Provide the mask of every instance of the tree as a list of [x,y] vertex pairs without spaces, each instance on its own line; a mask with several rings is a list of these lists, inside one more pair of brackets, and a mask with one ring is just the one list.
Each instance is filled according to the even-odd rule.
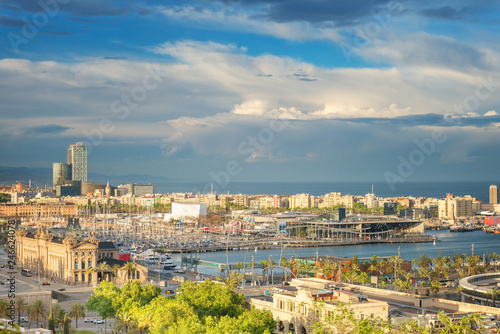
[[[95,269],[91,266],[90,266],[85,270],[88,278],[89,276],[90,275],[95,272]],[[87,278],[88,286],[90,285],[90,281],[92,280],[88,279]]]
[[94,295],[96,294],[90,296],[86,304],[86,308],[90,311],[94,311],[98,312],[101,317],[105,320],[105,326],[106,324],[106,319],[109,318],[115,317],[115,309],[113,306],[113,299],[109,297],[102,295]]
[[238,270],[238,272],[240,272],[244,265],[243,264],[243,263],[238,261],[235,265]]
[[0,301],[0,316],[3,317],[7,318],[9,315],[9,310],[10,312],[9,306],[10,306],[8,301],[3,299],[1,300]]
[[286,257],[282,257],[281,260],[281,265],[283,268],[284,276],[284,280],[287,281],[287,272],[292,265],[293,264],[289,261],[288,261]]
[[180,291],[181,293],[177,295],[176,299],[181,302],[185,302],[194,308],[199,317],[202,318],[206,316],[222,317],[227,315],[233,317],[238,316],[244,312],[246,304],[244,297],[240,294],[236,294],[229,286],[217,284],[211,280],[207,280],[199,284],[188,281],[182,284]]
[[436,280],[432,280],[434,281],[431,281],[430,286],[431,291],[433,291],[435,297],[437,297],[437,292],[438,294],[439,290],[442,286],[440,282]]
[[309,277],[309,272],[312,268],[313,270],[313,264],[309,263],[310,262],[305,262],[303,266],[306,272],[306,277]]
[[66,314],[64,317],[64,334],[69,334],[70,332],[70,321],[67,316]]
[[120,269],[125,272],[124,279],[124,284],[126,279],[130,281],[132,279],[132,275],[135,271],[136,269],[136,265],[134,262],[130,261],[129,261]]
[[327,279],[335,272],[338,265],[339,264],[331,260],[325,260],[323,263],[323,267],[322,267],[325,280],[326,279]]
[[66,314],[66,311],[58,304],[57,304],[52,307],[54,323],[55,323],[57,329],[59,329],[61,324],[65,323],[64,322],[64,318]]
[[47,315],[47,310],[44,304],[41,299],[36,299],[36,300],[32,302],[29,308],[28,314],[31,319],[36,319],[37,328],[39,324],[39,320],[44,319],[46,319]]
[[418,276],[423,279],[424,279],[424,283],[422,285],[422,295],[424,291],[424,286],[426,285],[427,281],[428,280],[429,280],[431,276],[431,271],[428,269],[423,267],[418,270]]
[[75,319],[76,324],[76,328],[78,328],[78,319],[84,318],[86,316],[85,307],[84,305],[78,302],[72,304],[69,314],[70,317]]
[[369,276],[368,273],[364,272],[362,272],[360,273],[358,278],[362,281],[362,285],[364,286],[365,285],[365,281],[368,281],[369,280]]
[[53,309],[51,305],[48,321],[48,329],[52,331],[53,332],[55,332],[55,324],[53,314]]
[[20,325],[20,319],[22,312],[27,311],[28,309],[28,304],[24,298],[20,296],[19,295],[16,299],[16,306],[18,310],[18,322]]
[[124,330],[126,334],[128,334],[128,330],[132,328],[133,327],[135,323],[133,317],[133,313],[127,310],[120,310],[116,315],[117,318],[115,324],[115,331],[119,331],[120,332]]
[[118,264],[114,264],[113,266],[112,264],[111,270],[113,273],[114,280],[115,284],[117,283],[116,280],[117,273],[121,268],[122,267]]
[[104,272],[109,270],[110,268],[108,264],[104,261],[104,263],[103,261],[97,269],[98,269],[98,270],[101,274],[101,281],[104,281]]

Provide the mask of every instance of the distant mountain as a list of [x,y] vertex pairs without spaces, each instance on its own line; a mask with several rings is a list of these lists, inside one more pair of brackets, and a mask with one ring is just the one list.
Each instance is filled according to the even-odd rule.
[[[33,186],[37,186],[52,185],[52,168],[36,168],[18,167],[0,166],[0,185],[10,185],[14,184],[18,181],[26,185],[27,185],[30,179]],[[188,181],[183,179],[179,179],[160,176],[145,175],[139,174],[116,175],[110,176],[99,173],[88,173],[88,182],[105,184],[108,180],[113,185],[133,183],[154,183],[165,182]]]

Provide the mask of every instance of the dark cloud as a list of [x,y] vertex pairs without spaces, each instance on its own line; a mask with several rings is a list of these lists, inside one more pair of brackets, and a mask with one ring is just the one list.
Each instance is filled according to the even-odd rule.
[[34,127],[26,128],[24,132],[25,135],[35,135],[54,134],[60,134],[72,128],[64,126],[55,124],[49,124],[47,125],[43,125]]
[[[110,16],[116,16],[128,14],[132,11],[132,3],[126,1],[104,0],[72,0],[65,4],[59,4],[57,1],[57,6],[49,6],[47,9],[56,13],[60,11],[72,13],[74,15],[87,17]],[[37,12],[42,12],[45,10],[40,5],[38,1],[26,0],[4,0],[1,8],[7,9],[11,11],[19,13],[26,12],[36,13]]]
[[105,56],[107,57],[103,57],[100,59],[109,60],[125,60],[128,58],[124,56]]
[[2,16],[0,16],[0,25],[5,26],[19,28],[17,27],[22,27],[24,23],[22,22],[24,21],[8,17]]
[[68,32],[62,31],[44,31],[39,33],[43,35],[61,36],[73,36],[78,35],[80,34]]
[[420,13],[424,16],[432,18],[451,20],[460,20],[464,19],[469,10],[470,9],[466,8],[459,10],[455,8],[448,6],[442,6],[444,7],[433,8],[422,10]]
[[427,114],[419,114],[389,118],[390,117],[382,118],[360,118],[338,119],[340,121],[344,121],[352,123],[360,123],[382,125],[403,126],[407,127],[426,126],[439,126],[443,127],[462,126],[486,127],[500,122],[500,115],[483,117],[479,116],[475,117],[471,117],[463,115],[456,115],[452,117],[448,116],[444,116],[440,114],[429,113]]

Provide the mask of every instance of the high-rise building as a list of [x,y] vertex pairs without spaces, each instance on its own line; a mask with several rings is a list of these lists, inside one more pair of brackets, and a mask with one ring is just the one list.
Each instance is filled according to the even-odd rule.
[[490,199],[489,203],[492,204],[498,204],[498,187],[495,185],[491,185],[489,189],[489,199]]
[[76,144],[72,144],[68,150],[68,162],[72,167],[72,179],[84,182],[87,182],[87,147],[81,142],[77,142]]
[[[156,193],[156,189],[155,185],[151,184],[141,184],[131,183],[133,184],[129,184],[129,186],[128,193],[129,193],[134,196],[138,197],[146,195],[153,195]],[[216,197],[214,196],[213,200],[215,201]]]
[[396,215],[397,213],[397,202],[385,202],[384,205],[383,210],[383,214],[386,215]]
[[57,185],[62,185],[72,180],[72,169],[71,164],[67,163],[53,163],[53,185],[54,189]]

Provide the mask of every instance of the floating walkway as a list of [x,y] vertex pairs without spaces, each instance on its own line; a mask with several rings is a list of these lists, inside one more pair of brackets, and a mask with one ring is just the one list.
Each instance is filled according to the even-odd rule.
[[371,244],[404,243],[422,243],[438,241],[435,236],[409,236],[405,237],[399,237],[383,239],[358,239],[340,240],[336,239],[332,240],[320,240],[298,239],[284,239],[280,240],[272,239],[268,239],[237,241],[230,240],[226,246],[219,245],[202,247],[198,246],[189,246],[168,248],[156,249],[157,252],[172,253],[193,253],[216,252],[230,250],[247,250],[248,248],[271,249],[279,249],[284,246],[296,248],[319,247],[326,247]]

